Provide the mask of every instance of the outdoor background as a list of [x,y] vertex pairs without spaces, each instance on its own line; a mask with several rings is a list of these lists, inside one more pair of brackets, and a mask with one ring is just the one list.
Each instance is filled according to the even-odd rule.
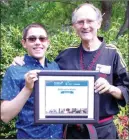
[[[22,56],[25,52],[20,43],[23,28],[29,24],[34,22],[38,22],[44,24],[48,32],[51,42],[50,46],[47,53],[47,57],[51,62],[57,56],[59,52],[70,46],[78,46],[80,40],[75,34],[71,27],[71,16],[73,9],[77,7],[80,4],[86,2],[86,0],[47,0],[0,0],[1,18],[1,51],[0,49],[1,61],[0,66],[1,70],[0,77],[0,81],[2,81],[5,71],[12,62],[15,56]],[[127,0],[113,0],[113,5],[111,21],[111,25],[108,31],[99,30],[99,35],[104,37],[107,43],[111,43],[115,45],[121,52],[126,64],[127,64],[127,70],[129,67],[129,56],[128,58],[129,51],[128,40],[129,42],[128,34],[128,30],[121,36],[116,40],[116,36],[120,28],[123,23],[126,8]],[[118,132],[121,139],[127,139],[129,135],[128,133],[129,129],[128,116],[128,106],[124,107],[126,108],[121,108],[120,113],[115,117],[114,121],[118,129]],[[16,131],[15,126],[15,119],[8,124],[3,123],[0,120],[0,138],[11,138],[9,139],[15,138]],[[97,0],[88,0],[93,4],[101,9],[101,1]],[[0,86],[1,88],[1,82]]]

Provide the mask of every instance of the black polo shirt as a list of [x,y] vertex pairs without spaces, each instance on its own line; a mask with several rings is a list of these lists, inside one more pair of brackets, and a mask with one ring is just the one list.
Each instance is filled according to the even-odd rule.
[[100,74],[99,73],[99,77],[102,77],[108,80],[109,83],[113,85],[119,87],[122,92],[124,99],[122,100],[118,100],[114,98],[111,94],[101,94],[100,97],[100,119],[102,119],[109,116],[117,114],[119,111],[119,109],[118,104],[122,106],[125,106],[128,101],[129,103],[129,77],[126,71],[126,68],[120,54],[119,53],[116,47],[114,47],[111,45],[107,46],[103,40],[102,43],[98,50],[91,52],[85,51],[82,46],[82,44],[78,45],[80,46],[78,47],[69,48],[63,51],[57,56],[55,60],[58,64],[61,70],[99,70]]

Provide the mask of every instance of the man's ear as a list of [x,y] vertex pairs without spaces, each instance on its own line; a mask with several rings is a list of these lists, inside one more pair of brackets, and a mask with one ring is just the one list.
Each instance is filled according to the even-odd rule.
[[76,36],[78,36],[76,24],[72,24],[72,28],[73,30],[76,34]]
[[76,34],[78,36],[76,29],[76,25],[74,24],[72,24],[72,29]]
[[50,40],[48,38],[48,43],[50,46]]
[[51,44],[49,39],[47,41],[49,47],[50,45]]
[[22,38],[21,43],[24,49],[25,48],[26,50],[25,40],[23,39]]
[[101,22],[99,20],[98,24],[98,28],[96,29],[100,29],[101,27]]
[[75,26],[76,25],[72,24],[72,27],[75,31]]

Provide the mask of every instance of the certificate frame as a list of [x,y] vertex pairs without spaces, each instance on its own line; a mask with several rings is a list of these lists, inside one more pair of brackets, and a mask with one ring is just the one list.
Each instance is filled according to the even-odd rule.
[[34,122],[37,124],[47,124],[51,123],[56,124],[65,123],[69,124],[86,123],[97,123],[99,119],[99,94],[94,92],[94,84],[96,80],[98,77],[98,71],[84,71],[78,70],[80,71],[68,70],[45,70],[39,73],[38,74],[38,79],[35,83],[34,88],[34,118]]

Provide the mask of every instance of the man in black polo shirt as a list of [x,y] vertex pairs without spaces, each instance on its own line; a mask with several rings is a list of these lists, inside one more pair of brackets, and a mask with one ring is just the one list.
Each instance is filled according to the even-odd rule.
[[[97,32],[99,28],[100,30],[102,20],[102,16],[100,10],[90,4],[83,4],[74,10],[74,11],[72,15],[72,21],[73,27],[78,35],[81,39],[81,43],[80,43],[79,47],[69,48],[63,51],[59,54],[55,60],[58,64],[61,70],[99,70],[100,74],[99,73],[99,77],[95,83],[95,92],[99,92],[100,96],[100,113],[99,111],[100,116],[99,119],[100,119],[98,124],[94,125],[96,129],[97,133],[98,139],[116,139],[118,135],[117,134],[116,128],[112,120],[113,120],[113,115],[115,115],[119,113],[119,109],[118,105],[125,106],[126,104],[129,100],[129,79],[127,75],[126,68],[126,67],[117,49],[113,45],[109,45],[107,46],[103,38],[97,36]],[[71,128],[75,129],[72,127],[68,129],[67,128],[67,133],[66,138],[88,138],[84,136],[79,136],[79,134],[75,136],[73,130]]]

